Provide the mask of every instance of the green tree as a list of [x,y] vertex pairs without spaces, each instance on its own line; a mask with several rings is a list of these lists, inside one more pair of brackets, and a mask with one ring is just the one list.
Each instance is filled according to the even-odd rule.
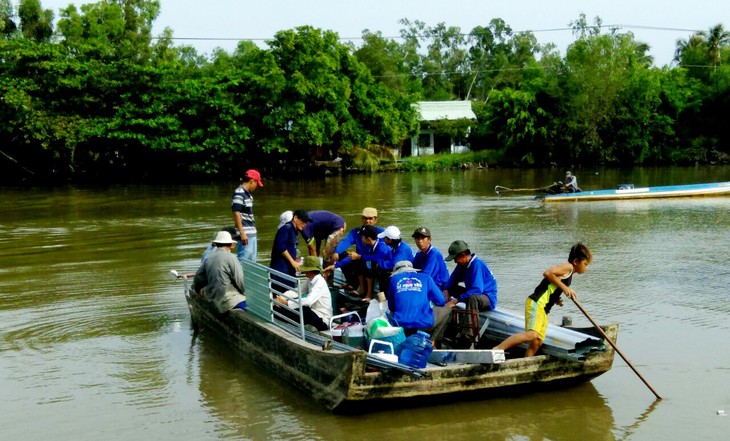
[[601,163],[614,160],[614,146],[604,144],[604,134],[611,130],[607,124],[615,117],[620,97],[634,72],[646,68],[647,57],[644,52],[647,48],[645,44],[637,43],[631,33],[601,34],[601,22],[599,18],[595,18],[595,25],[589,26],[583,14],[573,25],[578,39],[569,46],[566,56],[563,91],[569,110],[565,123],[573,138],[570,163],[588,162]]
[[0,36],[6,38],[13,34],[16,30],[17,26],[14,20],[14,12],[13,7],[9,0],[0,0]]
[[21,0],[18,7],[18,16],[22,33],[24,37],[38,42],[48,42],[53,34],[53,23],[54,13],[49,9],[42,9],[41,5],[39,0]]
[[270,131],[269,137],[259,140],[270,151],[286,152],[293,158],[332,157],[340,151],[346,152],[355,147],[366,147],[372,144],[392,144],[403,141],[415,128],[415,113],[404,99],[400,99],[397,93],[382,85],[376,84],[366,66],[358,61],[349,51],[348,47],[340,43],[336,33],[305,26],[292,30],[279,32],[269,44],[276,65],[281,71],[285,80],[283,87],[272,96],[269,109],[262,117]]
[[150,56],[151,31],[153,23],[159,13],[160,6],[158,0],[103,0],[96,3],[83,4],[80,11],[72,4],[61,11],[61,18],[57,24],[63,41],[67,46],[75,48],[81,45],[94,47],[98,51],[105,51],[127,57],[145,60]]
[[412,49],[405,44],[401,45],[394,41],[383,38],[381,32],[371,32],[367,30],[363,32],[363,43],[354,53],[357,59],[366,65],[375,79],[390,88],[401,93],[422,96],[422,88],[419,78],[410,73],[406,60],[417,56],[408,52]]

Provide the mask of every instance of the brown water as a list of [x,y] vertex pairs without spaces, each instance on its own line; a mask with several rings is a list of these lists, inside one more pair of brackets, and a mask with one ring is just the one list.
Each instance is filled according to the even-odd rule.
[[[439,406],[343,417],[331,415],[307,398],[230,351],[222,340],[205,333],[193,340],[181,286],[173,282],[168,270],[194,271],[204,247],[218,228],[231,223],[230,195],[235,185],[0,189],[0,440],[153,439],[198,440],[239,439],[385,439],[606,440],[727,439],[730,417],[719,416],[717,410],[730,411],[728,316],[730,309],[730,197],[672,200],[602,202],[543,205],[528,196],[496,197],[493,186],[540,187],[563,177],[560,170],[473,170],[436,173],[359,176],[313,181],[284,182],[268,180],[255,194],[255,211],[260,230],[259,259],[266,264],[279,213],[289,208],[326,209],[342,214],[350,226],[357,226],[362,206],[377,206],[380,226],[398,225],[405,234],[420,224],[428,226],[442,252],[454,239],[464,239],[490,265],[499,283],[500,308],[518,311],[546,267],[564,260],[572,243],[582,239],[592,250],[595,258],[587,273],[573,281],[582,304],[598,322],[620,322],[619,347],[665,400],[655,403],[653,395],[617,355],[612,371],[585,385],[562,391]],[[610,188],[619,183],[662,185],[730,180],[730,167],[578,171],[579,183],[585,189]],[[554,323],[569,314],[579,326],[588,322],[572,304],[552,313]]]

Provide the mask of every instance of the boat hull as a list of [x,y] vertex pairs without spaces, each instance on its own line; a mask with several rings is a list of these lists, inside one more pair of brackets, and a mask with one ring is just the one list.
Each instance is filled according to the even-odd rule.
[[537,197],[546,203],[563,202],[640,199],[669,198],[704,197],[726,195],[730,194],[730,182],[668,186],[645,187],[637,188],[625,188],[605,190],[584,191],[577,193],[567,193],[539,196]]
[[[583,361],[572,361],[546,355],[508,360],[498,364],[452,364],[443,367],[432,365],[422,371],[429,373],[427,377],[419,377],[397,370],[375,370],[367,366],[367,352],[360,350],[343,351],[336,349],[325,350],[320,346],[307,342],[276,325],[247,312],[235,310],[220,315],[209,301],[188,290],[186,296],[195,326],[210,329],[221,335],[243,355],[313,398],[328,409],[339,412],[346,412],[405,405],[425,405],[429,403],[500,396],[517,391],[533,391],[570,386],[587,381],[608,371],[613,363],[614,351],[610,347],[604,352],[591,354]],[[615,340],[619,325],[612,325],[604,329]]]

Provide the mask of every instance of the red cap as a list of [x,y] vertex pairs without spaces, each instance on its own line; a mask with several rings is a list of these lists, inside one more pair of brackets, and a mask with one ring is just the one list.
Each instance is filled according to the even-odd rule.
[[256,170],[251,169],[245,172],[244,176],[247,178],[255,180],[260,187],[264,187],[261,177],[260,173]]

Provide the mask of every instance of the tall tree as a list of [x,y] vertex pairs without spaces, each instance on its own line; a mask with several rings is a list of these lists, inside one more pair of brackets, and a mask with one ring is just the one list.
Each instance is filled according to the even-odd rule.
[[14,12],[13,7],[9,0],[0,0],[0,36],[6,38],[11,35],[17,30],[17,26],[14,20]]
[[53,23],[54,13],[49,9],[42,9],[40,0],[21,0],[18,7],[18,15],[21,29],[24,37],[37,42],[48,42],[53,34]]

